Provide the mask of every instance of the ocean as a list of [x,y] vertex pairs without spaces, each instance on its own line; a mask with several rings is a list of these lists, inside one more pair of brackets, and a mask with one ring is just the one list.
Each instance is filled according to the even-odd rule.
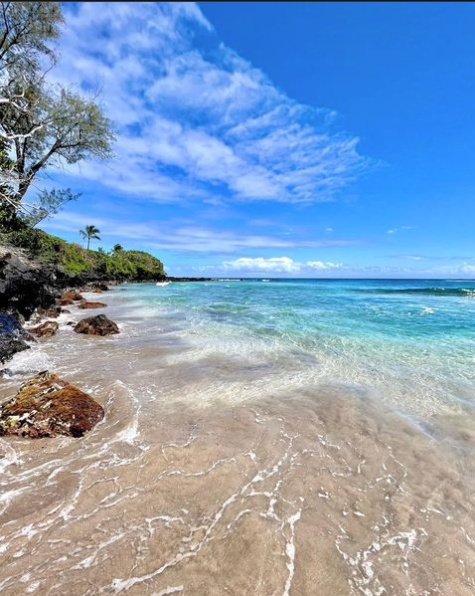
[[91,393],[106,409],[106,419],[84,439],[0,440],[0,552],[5,559],[0,570],[1,594],[104,594],[275,595],[466,595],[475,593],[475,459],[475,280],[334,280],[260,279],[192,283],[150,284],[126,284],[101,295],[107,316],[119,324],[121,334],[107,338],[77,336],[66,322],[85,316],[75,308],[61,317],[58,335],[14,357],[0,388],[0,398],[12,397],[21,381],[39,370],[49,369]]

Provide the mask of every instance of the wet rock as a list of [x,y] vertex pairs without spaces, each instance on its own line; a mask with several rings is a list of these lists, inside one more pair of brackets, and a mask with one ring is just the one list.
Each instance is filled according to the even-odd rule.
[[108,291],[109,289],[109,288],[105,283],[101,282],[94,284],[94,291],[98,290],[101,291]]
[[61,311],[61,313],[67,314],[71,314],[71,311],[67,309],[62,308]]
[[99,294],[103,292],[100,288],[96,288],[91,291],[94,293]]
[[76,325],[76,322],[74,321],[68,321],[67,324],[68,326],[72,326]]
[[39,321],[42,318],[57,318],[63,310],[60,306],[53,306],[47,309],[41,307],[37,309],[35,319]]
[[107,318],[104,314],[86,318],[78,322],[74,329],[76,333],[105,336],[107,335],[119,333],[119,329],[116,323]]
[[62,298],[63,300],[78,301],[84,300],[84,298],[78,291],[74,290],[68,290],[63,294]]
[[78,308],[86,310],[86,309],[90,309],[101,308],[108,306],[107,305],[103,303],[94,301],[86,301],[78,305]]
[[59,324],[55,321],[48,321],[40,325],[29,330],[31,333],[39,337],[50,337],[56,334],[59,327]]
[[65,299],[63,298],[59,300],[58,303],[61,306],[69,306],[74,304],[73,300],[69,299]]
[[34,438],[53,437],[61,435],[75,437],[79,437],[94,427],[104,417],[104,409],[88,395],[73,385],[61,379],[57,375],[43,370],[21,386],[16,396],[0,407],[0,435],[13,435]]
[[18,321],[13,315],[2,313],[0,313],[0,363],[3,363],[11,358],[15,353],[23,351],[31,347],[25,341],[28,337],[28,333],[24,330]]

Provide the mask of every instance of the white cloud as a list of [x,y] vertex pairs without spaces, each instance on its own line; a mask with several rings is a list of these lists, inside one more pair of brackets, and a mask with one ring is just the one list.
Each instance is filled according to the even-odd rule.
[[334,231],[335,230],[331,227],[327,227],[326,229],[325,227],[325,232],[330,233]]
[[117,159],[106,165],[95,162],[70,169],[74,175],[94,181],[127,195],[164,202],[221,199],[227,201],[271,200],[289,202],[312,202],[332,199],[335,193],[370,164],[356,152],[358,138],[332,129],[333,112],[300,104],[285,95],[264,74],[223,44],[195,3],[91,3],[76,3],[74,10],[66,8],[66,27],[61,43],[63,57],[54,74],[58,82],[80,86],[86,90],[101,89],[103,106],[117,128]]
[[317,261],[307,261],[304,265],[312,269],[319,270],[328,270],[341,269],[345,267],[340,263],[327,262]]
[[286,273],[299,273],[311,270],[316,271],[326,271],[340,269],[344,267],[342,264],[329,262],[315,261],[295,261],[288,257],[279,257],[265,258],[261,257],[249,258],[242,257],[231,261],[226,261],[222,264],[224,269],[229,271],[243,272]]

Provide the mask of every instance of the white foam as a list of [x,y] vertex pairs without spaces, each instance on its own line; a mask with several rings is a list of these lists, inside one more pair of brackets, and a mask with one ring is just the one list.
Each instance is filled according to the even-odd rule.
[[16,354],[8,364],[7,368],[14,374],[42,372],[41,371],[50,369],[52,365],[51,357],[37,345],[33,345],[30,349]]
[[175,593],[184,591],[184,586],[182,585],[180,586],[173,586],[175,587],[168,586],[157,593],[155,592],[151,595],[154,596],[164,596]]
[[21,459],[19,458],[18,454],[12,446],[6,441],[0,439],[0,475],[3,475],[7,467],[11,465],[21,463]]

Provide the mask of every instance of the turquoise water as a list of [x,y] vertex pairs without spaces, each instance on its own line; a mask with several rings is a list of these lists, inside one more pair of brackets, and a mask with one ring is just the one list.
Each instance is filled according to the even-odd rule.
[[155,332],[171,331],[196,351],[188,353],[188,358],[230,358],[236,363],[235,377],[239,378],[239,358],[245,381],[245,372],[253,362],[270,384],[296,389],[315,383],[334,383],[365,390],[376,399],[382,399],[392,404],[401,412],[422,420],[446,414],[471,414],[475,405],[475,281],[388,280],[247,280],[197,283],[173,283],[164,288],[148,284],[125,286],[126,292],[116,292],[117,304],[136,321],[141,321],[147,328],[150,342]]

